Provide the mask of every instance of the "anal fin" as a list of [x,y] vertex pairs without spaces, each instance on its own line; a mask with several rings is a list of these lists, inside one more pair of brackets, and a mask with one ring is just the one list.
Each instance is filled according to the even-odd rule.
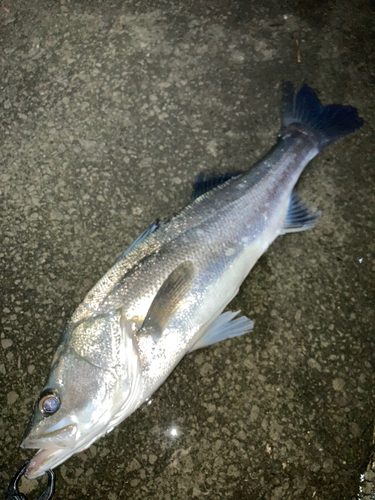
[[290,199],[286,218],[282,229],[281,234],[284,234],[292,232],[297,232],[307,230],[313,228],[316,224],[322,212],[315,212],[311,209],[300,199],[295,190],[293,190]]
[[231,338],[243,335],[247,333],[253,329],[253,322],[244,316],[234,319],[241,311],[233,312],[229,311],[220,315],[219,317],[209,329],[198,341],[192,348],[190,352],[197,350],[222,341]]

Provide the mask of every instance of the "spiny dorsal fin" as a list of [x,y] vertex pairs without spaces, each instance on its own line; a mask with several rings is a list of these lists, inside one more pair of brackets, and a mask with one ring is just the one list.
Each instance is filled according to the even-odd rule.
[[[156,220],[143,232],[117,260],[115,263],[87,294],[82,303],[78,306],[71,319],[71,323],[74,324],[85,319],[95,316],[102,312],[106,312],[109,310],[102,311],[101,307],[108,298],[119,281],[126,273],[129,270],[148,254],[147,244],[141,246],[144,248],[138,248],[139,252],[131,252],[136,246],[140,247],[143,242],[163,224]],[[156,247],[161,246],[158,243]]]
[[300,199],[295,190],[293,190],[290,199],[286,219],[285,219],[281,234],[292,232],[297,232],[307,230],[315,226],[322,212],[315,212],[311,209],[302,201]]
[[118,262],[122,260],[131,250],[145,239],[151,234],[157,230],[161,225],[158,219],[150,225],[146,230],[142,232],[124,253],[118,258],[116,262]]
[[150,307],[138,336],[151,335],[154,340],[157,340],[168,325],[191,287],[194,276],[194,267],[192,261],[186,261],[181,264],[170,274],[157,293]]
[[195,178],[193,191],[191,197],[191,201],[193,201],[202,195],[227,181],[232,178],[236,177],[241,174],[237,172],[233,173],[230,173],[214,175],[206,175],[201,172]]

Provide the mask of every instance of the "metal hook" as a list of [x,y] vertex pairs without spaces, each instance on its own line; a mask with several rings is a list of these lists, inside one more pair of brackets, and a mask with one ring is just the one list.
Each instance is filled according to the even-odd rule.
[[[22,466],[16,473],[11,480],[5,495],[5,500],[27,500],[27,497],[23,494],[19,492],[18,487],[19,482],[22,476],[25,472],[29,462],[25,462]],[[55,475],[52,470],[48,470],[46,473],[48,477],[48,482],[46,490],[41,495],[38,500],[50,500],[54,494],[55,486]]]

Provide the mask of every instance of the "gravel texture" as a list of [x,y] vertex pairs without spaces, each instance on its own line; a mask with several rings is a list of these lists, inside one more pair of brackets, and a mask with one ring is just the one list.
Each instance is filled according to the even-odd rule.
[[[302,199],[323,212],[315,230],[279,238],[253,269],[230,308],[240,309],[256,323],[252,334],[216,345],[186,357],[150,401],[107,436],[57,469],[56,500],[93,498],[182,500],[189,499],[275,500],[288,499],[344,500],[358,497],[360,477],[370,459],[374,411],[374,247],[375,233],[374,156],[375,80],[374,3],[368,0],[332,1],[173,0],[100,2],[1,0],[0,5],[0,236],[0,325],[0,482],[5,486],[21,463],[32,454],[18,448],[34,402],[42,386],[61,330],[82,298],[130,243],[157,217],[165,218],[179,211],[188,201],[194,176],[201,171],[220,173],[247,169],[274,144],[279,128],[279,83],[285,80],[312,85],[323,101],[355,105],[367,125],[359,132],[334,145],[314,159],[299,183]],[[22,481],[22,488],[29,498],[37,498],[43,481]],[[370,498],[372,484],[368,484],[362,498]]]

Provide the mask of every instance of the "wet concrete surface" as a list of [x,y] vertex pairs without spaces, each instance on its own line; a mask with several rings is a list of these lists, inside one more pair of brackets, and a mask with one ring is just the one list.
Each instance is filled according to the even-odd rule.
[[[121,253],[151,221],[177,213],[189,199],[193,177],[201,171],[220,173],[247,169],[274,144],[279,128],[279,83],[285,80],[312,85],[325,104],[333,102],[355,105],[367,123],[363,129],[320,154],[307,169],[298,185],[303,200],[322,211],[321,221],[313,231],[280,237],[252,270],[230,308],[240,309],[256,323],[252,333],[187,356],[149,402],[104,438],[57,469],[57,499],[211,499],[258,500],[299,499],[333,500],[357,498],[360,478],[370,457],[374,416],[374,116],[374,12],[369,1],[288,2],[219,0],[96,2],[3,1],[0,5],[0,143],[1,242],[0,253],[1,291],[0,402],[0,482],[5,486],[19,465],[33,454],[18,448],[34,402],[43,385],[60,332],[78,303]],[[23,481],[22,490],[34,499],[42,486],[40,481]]]

